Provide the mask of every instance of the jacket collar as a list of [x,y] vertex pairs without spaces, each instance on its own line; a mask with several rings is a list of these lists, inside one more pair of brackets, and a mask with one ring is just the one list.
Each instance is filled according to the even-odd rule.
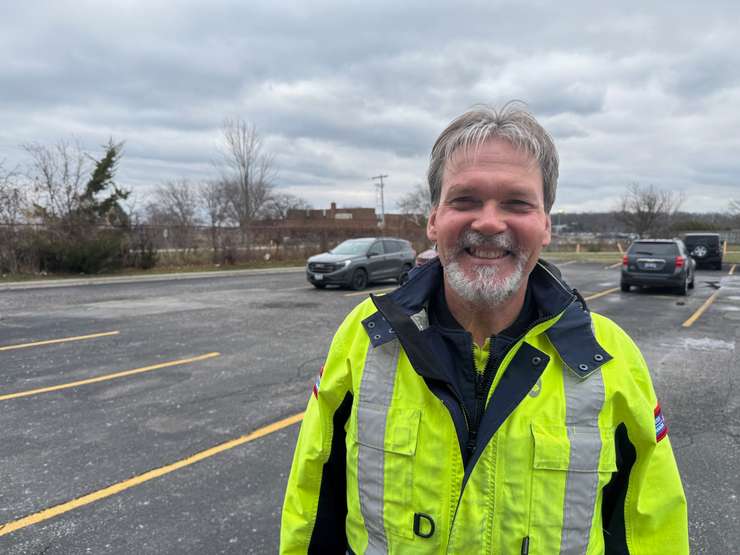
[[[580,378],[586,378],[612,358],[597,341],[593,333],[590,314],[583,299],[576,290],[569,288],[561,278],[559,270],[553,265],[540,259],[529,277],[528,285],[541,317],[538,322],[559,316],[558,321],[545,332],[567,367]],[[370,295],[379,311],[362,321],[374,348],[396,338],[397,332],[411,339],[429,326],[426,308],[430,297],[441,284],[443,277],[442,267],[438,258],[420,267],[412,270],[408,282],[388,295],[379,297]]]

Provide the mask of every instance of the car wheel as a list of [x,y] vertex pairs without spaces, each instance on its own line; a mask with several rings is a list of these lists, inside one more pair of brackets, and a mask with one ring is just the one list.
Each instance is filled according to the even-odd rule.
[[366,271],[362,269],[358,269],[353,273],[350,285],[355,290],[363,290],[367,285],[368,280]]
[[398,284],[401,285],[405,284],[408,280],[408,273],[411,268],[411,266],[407,264],[405,264],[402,269],[402,270],[397,279]]
[[721,271],[722,269],[722,262],[719,262],[715,264],[715,269]]
[[708,250],[706,246],[702,245],[697,245],[694,249],[691,254],[698,258],[704,258],[708,255]]
[[685,277],[682,285],[677,288],[677,290],[678,294],[682,296],[686,296],[688,292],[688,277]]
[[692,273],[690,282],[688,284],[688,288],[690,289],[694,289],[695,285],[695,273]]
[[327,286],[326,285],[325,283],[312,282],[312,284],[315,288],[319,289],[323,289]]
[[622,292],[629,292],[631,287],[629,284],[622,282],[620,282],[620,287]]

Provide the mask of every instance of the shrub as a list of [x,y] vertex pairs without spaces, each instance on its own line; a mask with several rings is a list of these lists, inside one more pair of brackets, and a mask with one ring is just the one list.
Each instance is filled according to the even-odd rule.
[[119,231],[113,230],[99,233],[90,237],[51,237],[47,235],[38,235],[35,246],[41,271],[52,272],[93,274],[120,269],[123,265],[126,243],[124,234]]

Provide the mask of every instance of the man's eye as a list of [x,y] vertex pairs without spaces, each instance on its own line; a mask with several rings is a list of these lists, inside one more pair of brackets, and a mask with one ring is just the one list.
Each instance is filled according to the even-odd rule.
[[506,202],[505,204],[510,207],[514,209],[527,209],[533,206],[530,202],[520,199],[513,199]]
[[449,203],[452,207],[460,209],[471,208],[477,205],[477,201],[470,197],[458,197],[450,200]]

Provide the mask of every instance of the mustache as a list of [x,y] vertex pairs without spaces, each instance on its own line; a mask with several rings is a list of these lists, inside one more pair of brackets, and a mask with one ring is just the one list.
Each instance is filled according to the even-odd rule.
[[513,252],[517,252],[517,245],[510,233],[506,232],[494,235],[485,235],[479,232],[472,230],[466,230],[460,237],[456,246],[459,251],[472,247],[492,247]]

